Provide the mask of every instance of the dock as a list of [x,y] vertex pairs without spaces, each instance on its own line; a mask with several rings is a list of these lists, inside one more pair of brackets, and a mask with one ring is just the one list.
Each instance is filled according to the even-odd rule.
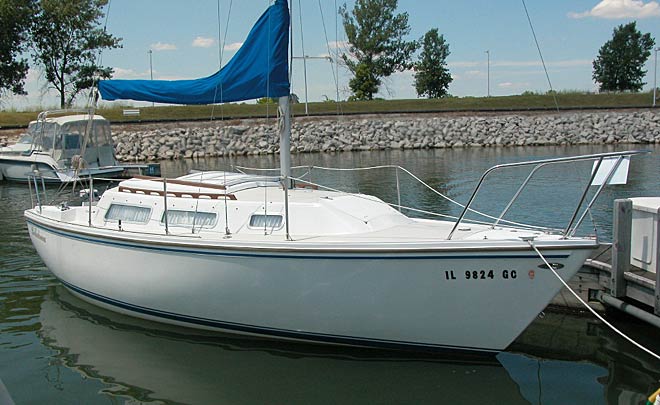
[[[605,244],[586,261],[584,266],[569,283],[572,289],[597,310],[607,306],[615,308],[660,328],[660,220],[660,197],[615,200],[614,205],[612,244]],[[582,306],[569,292],[564,289],[552,300],[550,305],[579,310]]]

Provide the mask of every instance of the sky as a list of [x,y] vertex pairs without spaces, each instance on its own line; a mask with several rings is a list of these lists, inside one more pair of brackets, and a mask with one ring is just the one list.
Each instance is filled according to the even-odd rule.
[[[219,70],[221,48],[223,66],[234,55],[254,23],[271,2],[267,0],[111,0],[108,8],[107,31],[122,39],[123,48],[103,51],[102,65],[114,67],[116,79],[159,79],[172,80],[205,77]],[[521,0],[399,0],[398,11],[409,13],[410,39],[419,39],[430,29],[437,28],[449,44],[451,53],[447,60],[453,79],[448,91],[455,96],[485,96],[489,90],[492,96],[519,94],[525,91],[546,92],[549,87]],[[660,2],[646,0],[525,0],[554,90],[576,90],[593,91],[597,89],[592,79],[592,63],[602,45],[611,38],[613,28],[636,20],[639,31],[652,34],[660,47]],[[335,9],[345,1],[329,0],[289,0],[292,4],[294,56],[321,57],[307,60],[307,96],[310,102],[336,98],[336,85],[332,61],[323,58],[346,50],[346,37]],[[48,88],[39,67],[32,67],[29,72],[26,85],[28,96],[13,97],[0,107],[18,109],[55,107],[58,99]],[[412,71],[404,71],[385,78],[377,97],[388,99],[416,98]],[[302,59],[293,59],[292,91],[305,101],[304,68]],[[338,83],[341,100],[351,95],[347,84],[351,76],[345,68],[339,66]],[[646,91],[653,87],[653,54],[647,63]],[[345,2],[349,10],[354,6],[354,0]]]

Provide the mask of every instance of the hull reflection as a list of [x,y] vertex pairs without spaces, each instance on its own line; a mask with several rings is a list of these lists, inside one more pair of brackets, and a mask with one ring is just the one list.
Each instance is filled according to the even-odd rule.
[[527,403],[507,371],[494,357],[484,357],[467,360],[440,358],[422,354],[314,345],[290,344],[283,342],[232,337],[143,321],[104,310],[76,298],[60,286],[52,288],[42,304],[40,318],[42,327],[40,336],[44,344],[55,350],[62,363],[86,377],[98,379],[111,386],[104,392],[143,401],[150,400],[190,403],[422,403],[437,402],[470,403],[482,395],[494,403]]

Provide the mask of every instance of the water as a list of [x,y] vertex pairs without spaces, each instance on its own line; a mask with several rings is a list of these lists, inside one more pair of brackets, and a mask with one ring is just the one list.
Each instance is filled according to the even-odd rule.
[[[223,403],[232,404],[277,403],[297,404],[322,403],[422,403],[639,404],[660,386],[660,363],[634,348],[592,318],[550,313],[538,318],[508,350],[495,357],[469,361],[432,355],[287,343],[200,332],[143,321],[99,309],[72,296],[49,273],[31,246],[21,212],[31,205],[27,186],[2,183],[0,187],[0,228],[3,234],[0,250],[0,377],[17,404],[121,403]],[[481,172],[493,164],[539,158],[607,151],[606,147],[570,147],[370,152],[293,156],[293,164],[350,167],[399,163],[439,190],[464,203]],[[539,182],[521,197],[508,219],[565,227],[573,210],[564,203],[577,200],[584,181],[570,181],[570,175],[588,165],[575,165],[567,169],[539,174]],[[633,161],[628,185],[608,188],[592,212],[601,238],[611,234],[611,207],[613,198],[660,195],[660,158],[653,147],[653,154]],[[313,179],[351,190],[374,194],[396,203],[396,184],[393,172],[328,173],[315,170]],[[163,174],[173,176],[195,169],[227,168],[231,165],[277,167],[277,157],[252,157],[191,162],[163,162]],[[401,175],[402,205],[414,205],[430,211],[456,212],[460,210]],[[607,318],[656,352],[660,352],[660,331],[610,311]],[[484,191],[490,196],[476,200],[475,208],[498,215],[516,188],[503,183],[487,182]],[[507,181],[524,179],[524,172],[503,175]],[[579,232],[594,233],[589,218]],[[561,188],[549,186],[559,178]],[[540,203],[546,204],[547,210],[538,209]]]

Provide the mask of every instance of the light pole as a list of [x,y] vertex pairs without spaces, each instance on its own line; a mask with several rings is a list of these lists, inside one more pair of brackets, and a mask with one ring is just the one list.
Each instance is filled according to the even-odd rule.
[[[152,56],[153,52],[150,48],[148,51],[150,64],[150,80],[153,80],[153,71]],[[152,106],[153,108],[154,104],[152,101]]]
[[150,65],[150,79],[153,80],[153,73],[152,56],[153,52],[150,48],[150,50],[148,50]]
[[657,61],[658,51],[660,51],[660,47],[654,49],[654,74],[653,95],[653,101],[652,106],[656,108],[656,101],[657,81]]
[[487,50],[485,52],[487,55],[487,97],[490,97],[490,52],[491,51]]

